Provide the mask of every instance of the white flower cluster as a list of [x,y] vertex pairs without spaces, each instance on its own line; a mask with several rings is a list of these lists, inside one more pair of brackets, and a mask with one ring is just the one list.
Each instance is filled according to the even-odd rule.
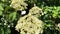
[[58,26],[60,30],[60,23],[58,23],[57,28]]
[[30,14],[36,17],[38,17],[42,15],[44,15],[44,12],[43,14],[42,9],[36,6],[32,8],[29,10],[29,12]]
[[55,29],[59,31],[60,31],[60,23],[54,25],[57,27]]
[[10,0],[12,1],[10,6],[16,9],[17,10],[22,10],[27,9],[27,5],[28,6],[25,2],[25,0]]
[[16,26],[16,30],[21,32],[19,33],[21,34],[38,34],[43,32],[43,22],[35,17],[31,15],[27,15],[25,16],[20,18]]

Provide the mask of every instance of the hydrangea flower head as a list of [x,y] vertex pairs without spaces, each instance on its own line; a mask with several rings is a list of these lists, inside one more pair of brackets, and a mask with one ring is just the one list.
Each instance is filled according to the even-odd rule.
[[38,34],[43,32],[43,22],[35,17],[33,16],[27,15],[25,16],[20,18],[16,26],[16,29],[19,33],[20,31],[20,34]]
[[36,17],[40,17],[39,16],[43,15],[42,9],[36,6],[35,6],[29,10],[29,13],[32,13],[30,14]]
[[11,7],[12,7],[17,10],[22,10],[27,9],[27,5],[28,6],[26,2],[25,4],[25,0],[11,0],[12,2],[11,3]]

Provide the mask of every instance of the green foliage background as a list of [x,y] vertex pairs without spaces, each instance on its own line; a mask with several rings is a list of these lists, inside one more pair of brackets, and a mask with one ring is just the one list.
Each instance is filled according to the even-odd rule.
[[[60,23],[60,0],[29,0],[25,2],[29,4],[29,9],[28,10],[32,7],[33,7],[34,2],[38,7],[42,8],[42,9],[44,13],[45,14],[38,18],[41,19],[44,23],[45,25],[43,34],[60,34],[60,28],[56,27],[57,24]],[[10,34],[11,32],[10,27],[15,27],[16,24],[19,18],[22,17],[20,13],[16,10],[14,8],[10,7],[11,1],[12,0],[0,0],[0,34]],[[28,2],[29,1],[31,2]],[[33,1],[33,2],[32,3],[32,1]]]

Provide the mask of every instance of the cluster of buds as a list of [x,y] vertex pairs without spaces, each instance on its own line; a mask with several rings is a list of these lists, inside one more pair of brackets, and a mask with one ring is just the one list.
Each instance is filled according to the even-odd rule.
[[20,34],[39,34],[43,32],[43,22],[35,17],[31,15],[27,15],[23,17],[22,17],[19,19],[17,24],[16,27],[15,27],[18,32],[20,32]]
[[28,6],[26,2],[25,4],[25,0],[11,0],[11,5],[10,6],[17,10],[21,10],[21,11],[28,8],[26,7]]
[[44,14],[42,11],[42,9],[36,6],[35,6],[29,10],[29,13],[34,16],[36,17],[40,17],[41,15],[45,15]]
[[[20,32],[20,34],[39,34],[43,32],[43,22],[37,18],[42,15],[43,15],[42,9],[38,8],[40,7],[35,6],[33,7],[29,10],[29,11],[28,15],[26,15],[20,18],[17,23],[16,27],[15,27],[18,32]],[[21,10],[27,9],[27,5],[28,6],[25,2],[25,0],[12,0],[11,6],[17,10],[23,11]],[[25,14],[27,12],[25,11],[24,11],[20,14]]]

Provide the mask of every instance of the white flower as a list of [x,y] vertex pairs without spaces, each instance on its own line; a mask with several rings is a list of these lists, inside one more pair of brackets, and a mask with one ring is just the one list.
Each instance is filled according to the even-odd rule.
[[10,25],[7,26],[10,27]]
[[21,11],[21,15],[27,14],[26,13],[26,11]]
[[6,23],[3,24],[6,25]]

